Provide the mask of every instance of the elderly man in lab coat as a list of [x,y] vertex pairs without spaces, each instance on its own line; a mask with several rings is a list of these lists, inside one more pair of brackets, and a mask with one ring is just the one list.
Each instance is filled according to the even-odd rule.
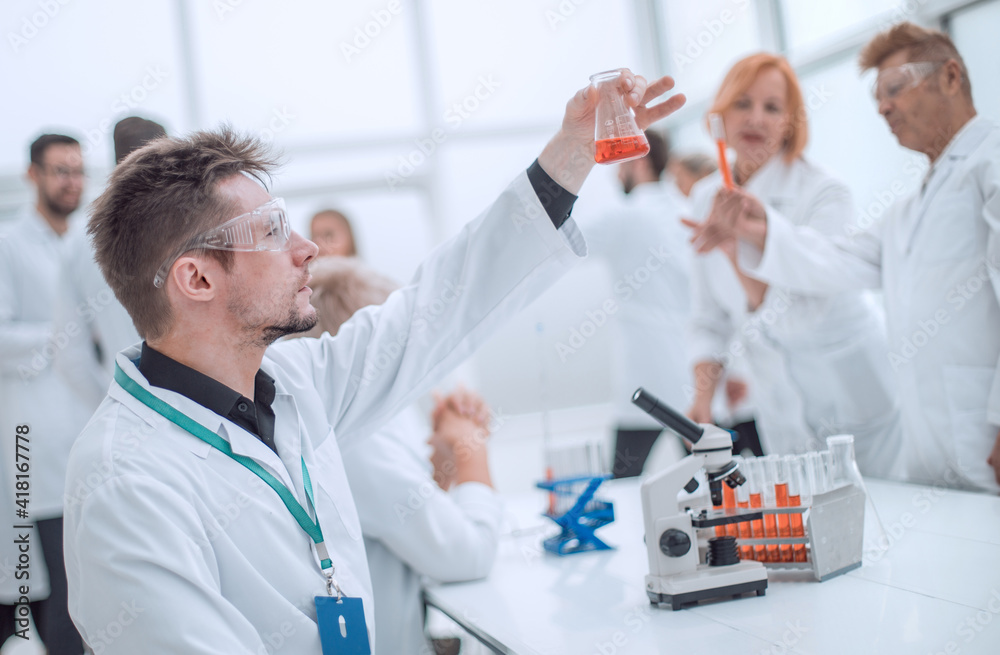
[[741,191],[719,196],[712,214],[696,235],[706,248],[735,233],[741,240],[741,264],[751,276],[806,292],[880,286],[884,291],[889,337],[889,361],[899,378],[907,475],[912,481],[994,492],[1000,490],[1000,238],[1000,128],[975,113],[968,74],[960,54],[947,35],[903,22],[876,36],[861,52],[861,68],[878,70],[874,91],[880,113],[901,145],[928,156],[931,165],[920,189],[896,202],[876,224],[832,239],[766,215],[761,204]]
[[[260,143],[227,130],[156,141],[133,154],[115,170],[104,194],[94,203],[90,227],[99,266],[145,341],[118,354],[110,392],[72,449],[67,482],[65,541],[71,615],[91,648],[100,653],[289,653],[366,652],[374,621],[371,586],[359,522],[337,442],[364,438],[469,355],[496,327],[536,297],[585,252],[584,241],[567,214],[593,163],[595,93],[588,87],[568,102],[562,128],[533,163],[475,220],[428,257],[408,286],[392,294],[383,305],[359,311],[334,337],[273,342],[284,335],[308,330],[317,321],[310,297],[308,265],[318,248],[290,230],[281,199],[272,198],[261,181],[274,166]],[[683,95],[649,107],[645,105],[674,86],[668,77],[651,84],[625,70],[622,91],[643,127],[681,106]]]

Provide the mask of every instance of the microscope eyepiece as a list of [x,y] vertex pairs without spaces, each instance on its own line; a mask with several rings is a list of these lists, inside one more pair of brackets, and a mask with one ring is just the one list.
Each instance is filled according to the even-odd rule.
[[631,402],[662,424],[692,443],[696,443],[703,435],[704,429],[686,417],[667,405],[663,403],[640,387],[635,391]]

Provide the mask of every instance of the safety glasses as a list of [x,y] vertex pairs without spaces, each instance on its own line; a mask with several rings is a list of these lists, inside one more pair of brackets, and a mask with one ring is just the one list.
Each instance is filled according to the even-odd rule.
[[917,86],[932,73],[945,62],[912,62],[895,67],[885,69],[879,72],[872,86],[871,92],[877,102],[894,99],[903,93]]
[[185,253],[194,250],[202,249],[223,250],[244,252],[267,251],[283,251],[288,249],[291,236],[291,231],[283,198],[276,198],[250,212],[231,219],[223,224],[199,234],[165,261],[158,270],[153,282],[155,287],[162,288],[174,262]]

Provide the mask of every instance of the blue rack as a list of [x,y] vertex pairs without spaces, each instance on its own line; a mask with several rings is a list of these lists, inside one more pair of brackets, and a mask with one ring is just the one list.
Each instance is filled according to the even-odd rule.
[[543,545],[546,550],[561,556],[575,553],[614,549],[594,534],[596,530],[614,521],[614,508],[612,502],[592,498],[603,481],[609,479],[609,474],[600,476],[584,476],[543,481],[536,483],[537,487],[564,498],[573,496],[581,483],[587,483],[586,487],[569,510],[560,515],[547,512],[543,514],[554,521],[562,529],[558,535],[544,540]]

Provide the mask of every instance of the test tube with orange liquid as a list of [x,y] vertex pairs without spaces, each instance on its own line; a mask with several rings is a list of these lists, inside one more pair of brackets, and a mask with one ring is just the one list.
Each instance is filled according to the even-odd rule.
[[599,96],[595,116],[595,136],[596,146],[595,161],[600,164],[621,162],[642,157],[648,153],[650,148],[647,138],[636,124],[633,110],[625,104],[625,91],[621,84],[622,78],[621,70],[610,70],[589,77]]
[[[740,467],[748,481],[739,486],[735,489],[736,497],[736,504],[739,509],[749,509],[749,475],[746,466],[745,460],[739,462]],[[750,539],[752,534],[750,522],[746,521],[742,521],[736,525],[738,539]],[[753,548],[749,545],[740,545],[740,558],[748,560],[753,559]]]
[[726,138],[724,124],[723,120],[720,114],[714,113],[708,114],[709,129],[711,136],[716,142],[718,161],[718,167],[723,179],[724,186],[728,189],[732,190],[734,186],[731,170],[728,163],[726,152]]
[[[774,470],[775,474],[774,483],[776,507],[789,507],[789,466],[787,457],[776,458]],[[786,513],[776,514],[776,520],[779,537],[786,538],[792,537],[790,515]],[[790,544],[782,544],[779,548],[780,562],[793,562],[792,548]]]
[[[765,456],[762,462],[764,475],[762,489],[764,507],[769,508],[777,507],[776,500],[776,487],[774,483],[777,478],[777,462],[775,456]],[[764,529],[766,538],[779,538],[779,533],[776,514],[772,513],[764,513]],[[781,562],[779,547],[777,544],[767,544],[766,549],[766,562]]]
[[[736,494],[736,490],[727,483],[723,481],[723,509],[734,509],[737,507]],[[729,523],[725,527],[725,535],[734,537],[738,536],[738,529],[736,524]]]
[[[788,482],[788,505],[793,508],[802,506],[802,499],[805,489],[805,456],[787,456],[788,462],[787,466],[789,475]],[[789,515],[791,536],[800,538],[805,536],[802,513],[794,513]],[[805,544],[793,544],[793,562],[807,562],[806,548]]]
[[[745,461],[748,492],[748,501],[750,509],[761,509],[763,505],[762,483],[763,477],[762,461],[758,458],[750,458]],[[764,538],[766,534],[763,519],[757,519],[750,522],[751,538]],[[764,545],[754,545],[752,559],[762,562],[767,561]]]

